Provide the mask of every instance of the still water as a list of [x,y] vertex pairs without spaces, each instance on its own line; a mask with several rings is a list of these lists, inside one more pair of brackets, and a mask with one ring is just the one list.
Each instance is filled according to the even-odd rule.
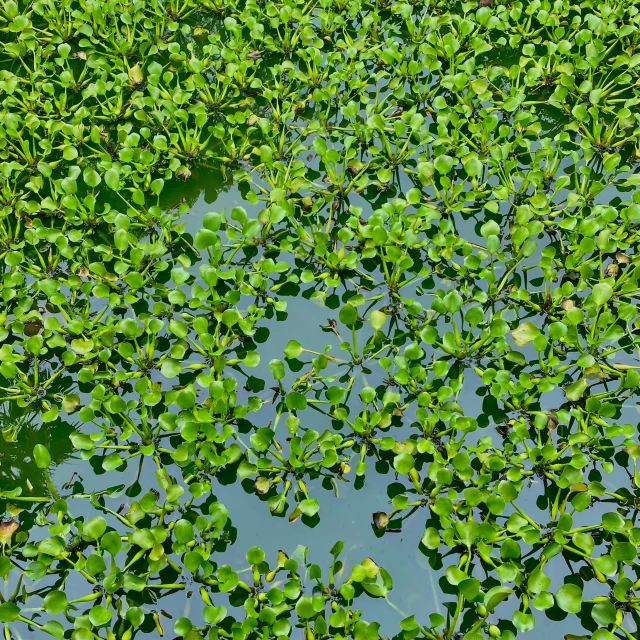
[[[367,474],[365,479],[346,479],[338,484],[338,495],[318,481],[309,484],[310,496],[319,498],[322,506],[318,516],[289,522],[286,515],[271,516],[265,498],[258,499],[249,482],[230,477],[222,483],[216,477],[212,490],[215,497],[229,508],[232,525],[232,542],[216,557],[219,564],[227,563],[239,570],[246,565],[245,551],[259,545],[272,560],[280,549],[292,555],[299,546],[309,547],[309,560],[324,566],[330,559],[330,550],[337,540],[344,540],[343,571],[348,577],[351,566],[369,556],[391,573],[394,583],[387,601],[360,599],[365,619],[380,621],[382,635],[393,635],[401,619],[413,613],[420,624],[429,625],[429,613],[447,614],[442,605],[444,592],[450,592],[442,563],[430,560],[420,543],[428,514],[420,508],[401,523],[401,528],[380,532],[373,526],[372,513],[391,510],[391,498],[405,489],[388,463],[370,457],[369,464],[376,472]],[[135,460],[114,472],[105,473],[98,464],[87,465],[68,439],[73,430],[90,433],[92,427],[72,418],[44,426],[36,413],[22,413],[15,406],[4,403],[1,415],[4,439],[0,439],[0,491],[20,487],[25,495],[37,495],[47,489],[45,477],[32,458],[33,447],[38,443],[47,445],[54,465],[53,482],[63,496],[71,481],[80,481],[86,493],[105,490],[105,481],[123,485],[105,500],[112,511],[126,509],[132,500],[158,485],[149,458],[139,465]],[[312,351],[323,352],[329,344],[332,353],[340,354],[340,341],[329,328],[329,318],[337,312],[300,296],[287,296],[287,310],[274,322],[263,322],[269,336],[260,346],[261,362],[251,373],[257,379],[270,379],[268,362],[281,357],[288,342],[294,339]],[[253,211],[235,187],[225,184],[218,173],[200,169],[187,184],[166,189],[167,209],[182,204],[186,210],[181,219],[193,235],[202,227],[203,216],[210,211],[220,211],[242,206]],[[458,400],[467,416],[483,415],[483,384],[472,370],[465,377],[465,389]],[[186,598],[183,591],[164,598],[162,604],[168,628],[172,623],[167,616],[199,618],[200,600]],[[549,516],[540,480],[532,481],[521,505],[544,526]],[[576,630],[571,623],[537,614],[537,631],[559,637]],[[355,387],[387,385],[378,368],[359,372]],[[567,568],[559,559],[547,565],[546,572],[552,580],[551,592],[562,586]],[[319,412],[305,412],[305,427],[321,432],[330,427],[327,416]],[[265,404],[253,423],[254,428],[268,427],[276,417],[274,405]],[[459,234],[478,240],[475,220],[459,220]],[[87,587],[71,580],[65,585],[69,598],[82,596]],[[611,491],[626,480],[618,472],[602,480]],[[95,515],[86,499],[74,503],[76,515]],[[551,411],[564,402],[561,392],[544,395]],[[403,417],[408,424],[395,433],[409,435],[411,415]],[[625,409],[629,421],[635,420],[636,408],[631,406]],[[4,584],[5,595],[15,588],[15,579]],[[267,399],[273,394],[268,388],[259,393],[260,398]],[[486,433],[481,430],[469,437],[471,443]],[[289,371],[284,384],[292,383],[296,377]],[[119,522],[108,515],[109,524],[118,528]],[[90,401],[90,395],[84,390],[81,403]],[[373,208],[362,197],[358,203]],[[593,520],[593,509],[585,523]],[[215,605],[227,601],[223,595]],[[197,264],[190,269],[197,276]]]

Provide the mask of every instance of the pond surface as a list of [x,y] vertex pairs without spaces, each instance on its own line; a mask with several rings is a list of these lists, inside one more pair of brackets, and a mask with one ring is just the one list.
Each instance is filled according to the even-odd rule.
[[640,618],[638,389],[640,385],[639,265],[640,13],[633,3],[468,2],[135,0],[6,1],[0,7],[0,266],[0,628],[6,640],[53,637],[77,640],[293,638],[475,640],[521,636],[603,640],[637,638]]

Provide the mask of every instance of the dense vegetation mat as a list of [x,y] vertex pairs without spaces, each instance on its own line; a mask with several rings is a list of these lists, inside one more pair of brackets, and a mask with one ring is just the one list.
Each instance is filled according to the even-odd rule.
[[[533,629],[551,638],[636,639],[640,594],[636,401],[640,378],[639,284],[640,13],[634,0],[497,2],[300,0],[1,0],[0,5],[0,265],[0,419],[4,441],[0,463],[0,623],[6,640],[53,637],[80,640],[177,636],[186,640],[300,638],[511,639]],[[234,540],[232,486],[252,494],[254,527],[276,516],[301,532],[321,525],[336,543],[330,557],[314,556],[314,549],[243,549],[247,562],[231,567],[223,558]],[[398,615],[391,630],[381,627],[374,613],[394,605],[394,570],[367,556],[367,540],[378,536],[422,557],[436,574],[440,613],[428,603]],[[375,485],[379,508],[364,528],[361,558],[341,562],[340,523],[332,521],[332,505],[346,486],[352,499]],[[203,214],[189,212],[198,179],[244,204]],[[290,339],[275,358],[269,347],[294,324],[307,324],[313,339]],[[418,522],[419,536],[393,533]]]

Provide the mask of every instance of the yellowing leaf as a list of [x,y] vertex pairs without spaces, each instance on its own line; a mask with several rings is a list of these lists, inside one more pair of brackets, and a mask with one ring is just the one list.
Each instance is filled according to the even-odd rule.
[[512,337],[516,345],[520,346],[524,346],[535,339],[541,332],[535,325],[530,322],[525,322],[511,332]]
[[9,544],[13,536],[18,530],[20,525],[16,520],[12,519],[8,521],[0,523],[0,545],[5,546]]
[[142,70],[140,68],[139,64],[136,64],[128,70],[128,76],[131,81],[133,85],[138,85],[142,82],[144,78]]

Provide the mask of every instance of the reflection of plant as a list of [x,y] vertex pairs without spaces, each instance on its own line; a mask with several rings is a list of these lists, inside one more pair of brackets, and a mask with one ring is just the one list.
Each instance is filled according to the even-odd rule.
[[1,426],[0,431],[5,442],[10,443],[16,442],[20,430],[23,424],[27,422],[32,423],[36,420],[36,416],[31,412],[26,411],[14,402],[5,402],[0,407],[0,422]]
[[3,437],[0,441],[0,490],[8,490],[20,487],[26,495],[33,493],[38,495],[45,491],[47,485],[43,470],[38,467],[33,455],[34,447],[38,444],[44,444],[51,453],[52,465],[55,467],[61,465],[73,456],[73,446],[68,438],[74,427],[65,422],[57,421],[48,425],[41,422],[36,411],[25,411],[12,402],[0,404],[0,430]]

